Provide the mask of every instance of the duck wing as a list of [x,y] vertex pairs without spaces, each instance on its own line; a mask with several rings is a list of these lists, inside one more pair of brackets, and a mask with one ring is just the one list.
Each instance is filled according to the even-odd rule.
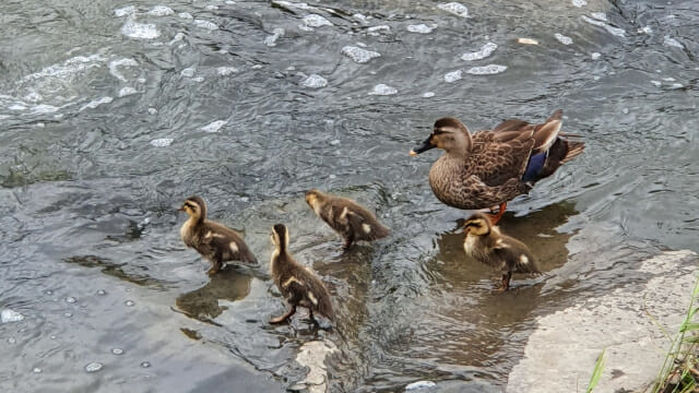
[[533,127],[527,126],[522,129],[499,132],[489,131],[482,131],[473,135],[474,144],[466,163],[470,166],[469,175],[475,175],[486,185],[492,187],[501,185],[513,178],[519,179],[525,171],[530,156],[536,140],[532,137]]

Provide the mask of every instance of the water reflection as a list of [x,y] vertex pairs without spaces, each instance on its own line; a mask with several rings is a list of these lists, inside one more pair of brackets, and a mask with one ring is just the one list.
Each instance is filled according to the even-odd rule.
[[177,308],[190,317],[205,322],[213,323],[213,319],[217,318],[228,307],[219,305],[219,300],[236,301],[245,298],[250,292],[252,277],[235,270],[232,266],[226,266],[216,274],[212,276],[209,282],[201,288],[185,293],[177,297],[176,302]]

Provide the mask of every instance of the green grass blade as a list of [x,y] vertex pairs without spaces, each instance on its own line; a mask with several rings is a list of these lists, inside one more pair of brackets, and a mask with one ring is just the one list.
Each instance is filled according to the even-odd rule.
[[605,348],[598,357],[589,383],[587,388],[586,393],[591,393],[597,385],[602,374],[604,367],[606,358],[605,355],[606,350]]

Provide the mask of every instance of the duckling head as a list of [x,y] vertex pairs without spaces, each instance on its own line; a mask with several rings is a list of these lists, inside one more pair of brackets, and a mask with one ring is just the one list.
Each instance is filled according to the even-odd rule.
[[204,219],[206,216],[206,204],[202,197],[196,196],[191,196],[185,200],[183,204],[178,210],[183,211],[193,218],[197,220]]
[[429,137],[424,141],[422,145],[418,146],[411,150],[410,155],[415,156],[421,153],[436,147],[444,150],[448,153],[464,153],[470,150],[472,143],[470,134],[466,126],[456,118],[446,117],[437,120],[433,126],[433,130]]
[[466,234],[466,236],[472,235],[477,236],[485,236],[491,233],[492,228],[492,224],[489,217],[482,213],[476,213],[469,217],[466,221],[464,225],[464,231]]
[[274,244],[277,252],[287,249],[289,242],[289,237],[288,230],[285,225],[281,224],[275,224],[272,229],[272,232],[270,236],[273,244]]
[[312,189],[308,191],[307,191],[305,195],[305,198],[307,203],[313,210],[317,210],[318,207],[321,201],[325,196],[322,192],[317,189]]

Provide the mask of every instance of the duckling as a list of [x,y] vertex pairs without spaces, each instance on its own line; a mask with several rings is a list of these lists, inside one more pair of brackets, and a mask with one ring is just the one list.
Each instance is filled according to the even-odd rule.
[[296,261],[290,254],[288,250],[289,240],[289,232],[284,224],[275,224],[272,229],[271,238],[275,248],[272,254],[270,265],[271,274],[276,285],[291,307],[288,312],[278,317],[272,318],[269,322],[273,324],[283,323],[296,312],[297,305],[308,308],[312,319],[315,323],[320,325],[318,315],[314,317],[314,312],[328,321],[321,320],[321,322],[333,321],[334,313],[328,290],[320,279],[310,270]]
[[465,238],[464,247],[466,254],[485,264],[498,268],[502,271],[502,286],[496,291],[501,293],[507,291],[510,286],[510,280],[513,272],[522,273],[540,273],[536,261],[529,249],[525,244],[516,239],[501,233],[498,227],[493,225],[490,218],[482,213],[476,213],[467,219],[464,225]]
[[[573,159],[583,152],[585,143],[562,138],[567,135],[560,132],[562,124],[562,110],[558,109],[542,124],[533,125],[518,119],[508,119],[491,130],[480,131],[472,135],[464,124],[457,119],[449,117],[440,119],[435,122],[431,135],[424,141],[422,145],[411,150],[410,154],[414,156],[436,147],[444,149],[446,153],[433,164],[429,173],[429,182],[434,193],[440,201],[450,206],[466,210],[489,208],[493,212],[499,207],[498,214],[493,217],[494,225],[501,218],[505,211],[508,201],[521,194],[528,193],[536,182],[551,175],[563,164]],[[576,137],[569,133],[567,137]]]
[[257,260],[248,247],[237,232],[219,223],[206,219],[207,207],[205,202],[200,196],[191,196],[185,200],[179,211],[184,211],[190,216],[180,229],[181,237],[186,246],[196,249],[202,256],[212,262],[213,266],[206,272],[210,275],[217,273],[226,261],[239,261],[252,264],[257,264]]
[[326,194],[316,189],[312,189],[306,193],[305,197],[308,204],[316,214],[334,230],[344,238],[344,250],[349,249],[354,242],[362,240],[371,241],[385,237],[390,234],[390,229],[382,225],[377,219],[374,214],[351,199]]

